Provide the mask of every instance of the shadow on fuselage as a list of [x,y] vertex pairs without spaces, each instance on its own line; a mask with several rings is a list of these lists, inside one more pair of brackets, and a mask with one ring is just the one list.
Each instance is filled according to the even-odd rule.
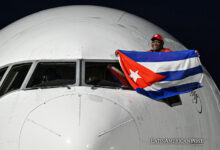
[[166,104],[171,107],[182,105],[182,102],[179,95],[175,96],[174,96],[166,98],[159,100],[157,101],[162,102]]

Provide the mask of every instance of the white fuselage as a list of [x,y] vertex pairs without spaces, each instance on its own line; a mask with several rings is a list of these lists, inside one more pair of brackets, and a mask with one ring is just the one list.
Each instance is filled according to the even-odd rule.
[[[118,62],[114,54],[115,50],[120,49],[143,51],[151,49],[150,37],[156,33],[162,34],[165,41],[165,46],[173,50],[182,50],[186,48],[170,35],[158,27],[147,21],[125,12],[108,8],[92,6],[70,6],[47,10],[32,15],[18,21],[1,30],[0,35],[0,72],[7,67],[0,82],[0,150],[122,150],[162,150],[166,149],[173,150],[218,150],[220,146],[220,97],[219,92],[208,72],[204,69],[203,87],[192,92],[180,95],[177,101],[170,102],[154,100],[139,94],[135,90],[105,86],[94,86],[86,80],[87,73],[86,68],[89,63],[95,62],[99,64]],[[75,71],[73,84],[58,86],[48,86],[44,88],[30,85],[39,64],[44,62],[53,64],[74,63]],[[26,73],[19,86],[13,82],[20,73],[16,73],[16,66],[23,64],[29,65]],[[165,143],[163,139],[182,139],[182,143]],[[201,141],[193,142],[186,141],[186,140],[197,139]],[[14,77],[8,77],[14,68]],[[96,73],[102,73],[99,69]],[[45,81],[48,78],[43,76]]]

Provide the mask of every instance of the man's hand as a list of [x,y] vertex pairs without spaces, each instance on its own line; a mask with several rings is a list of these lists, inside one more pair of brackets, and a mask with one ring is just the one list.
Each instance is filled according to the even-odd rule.
[[200,55],[197,49],[195,52],[195,54],[196,52],[199,57],[200,57]]
[[117,57],[119,53],[118,54],[118,50],[115,51],[115,56]]

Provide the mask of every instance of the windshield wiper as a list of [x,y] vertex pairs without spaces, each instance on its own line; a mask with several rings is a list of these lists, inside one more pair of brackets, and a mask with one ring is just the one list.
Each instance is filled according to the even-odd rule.
[[48,86],[45,85],[43,86],[36,86],[27,88],[24,90],[29,90],[40,89],[44,89],[53,88],[62,87],[66,87],[67,89],[71,89],[71,86],[69,85],[60,85],[52,86],[46,85]]
[[110,86],[106,85],[93,85],[92,84],[91,89],[97,89],[99,87],[103,88],[116,89],[130,90],[134,90],[132,88],[123,86],[112,86],[108,85]]
[[23,89],[25,90],[31,90],[40,89],[40,87],[29,87],[27,88]]
[[97,85],[91,85],[91,89],[97,89],[98,87],[102,87],[103,88],[107,86]]
[[118,88],[122,89],[129,90],[134,90],[130,87],[122,86]]

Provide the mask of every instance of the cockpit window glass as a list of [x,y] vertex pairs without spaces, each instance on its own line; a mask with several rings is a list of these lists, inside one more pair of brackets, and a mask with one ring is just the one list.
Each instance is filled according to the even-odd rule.
[[0,96],[5,94],[9,92],[20,88],[29,70],[31,66],[31,63],[27,63],[25,64],[21,64],[12,66],[12,67],[8,74],[7,74],[6,78],[3,83],[0,89]]
[[37,66],[27,86],[27,88],[34,87],[44,87],[57,86],[61,86],[75,84],[76,80],[76,62],[42,62],[37,65]]
[[7,67],[5,68],[0,69],[0,82],[5,73],[7,69]]
[[120,63],[112,62],[85,62],[85,83],[91,85],[103,86],[118,87],[130,87],[130,86],[123,73],[119,64]]

